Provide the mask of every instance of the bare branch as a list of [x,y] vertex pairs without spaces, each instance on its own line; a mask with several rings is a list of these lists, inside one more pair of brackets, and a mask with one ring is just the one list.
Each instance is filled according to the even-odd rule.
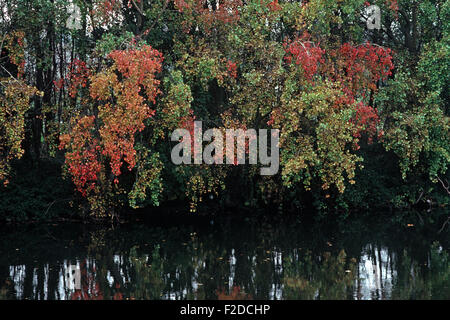
[[447,191],[447,192],[450,196],[450,185],[449,185],[447,180],[446,183],[447,181],[447,185],[446,187],[444,183],[438,176],[437,178],[438,180],[446,191]]

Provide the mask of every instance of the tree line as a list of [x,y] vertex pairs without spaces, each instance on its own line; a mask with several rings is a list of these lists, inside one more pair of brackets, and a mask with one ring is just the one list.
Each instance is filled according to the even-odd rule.
[[[450,2],[443,0],[378,0],[370,2],[359,0],[312,0],[306,1],[272,0],[3,0],[0,6],[0,177],[2,210],[11,215],[14,205],[7,200],[33,194],[22,178],[34,169],[44,173],[49,163],[50,187],[63,176],[70,185],[67,195],[78,204],[86,217],[103,218],[117,216],[122,209],[158,206],[171,200],[185,201],[192,212],[211,202],[220,206],[237,205],[250,208],[272,205],[290,210],[313,208],[341,212],[377,207],[448,206],[449,196],[449,28]],[[280,172],[273,176],[261,176],[259,165],[174,165],[170,160],[171,147],[170,135],[177,127],[192,130],[195,120],[201,120],[205,129],[280,129]],[[377,4],[381,13],[381,29],[368,30],[366,7]],[[46,208],[60,197],[50,192],[42,197]]]

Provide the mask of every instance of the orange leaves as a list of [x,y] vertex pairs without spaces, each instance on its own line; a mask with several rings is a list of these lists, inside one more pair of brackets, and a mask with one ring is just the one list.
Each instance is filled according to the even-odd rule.
[[233,286],[231,290],[230,289],[230,294],[227,294],[224,289],[216,290],[216,295],[217,293],[218,300],[252,300],[252,295],[248,294],[241,290],[240,286]]
[[[153,112],[149,107],[141,93],[143,87],[148,101],[155,102],[155,97],[160,92],[158,88],[159,80],[155,79],[155,74],[161,71],[162,54],[146,45],[138,49],[118,50],[111,52],[109,56],[114,60],[114,64],[109,71],[98,77],[94,77],[91,95],[94,99],[101,99],[109,93],[105,91],[113,91],[117,102],[113,104],[106,104],[99,108],[99,117],[103,120],[104,126],[99,130],[105,147],[103,154],[109,157],[112,171],[115,176],[119,176],[123,158],[130,170],[136,165],[134,145],[134,134],[144,129],[144,120],[152,116]],[[123,80],[119,82],[114,72],[116,69],[122,76]]]
[[[181,117],[181,118],[178,125],[179,128],[183,128],[189,131],[191,137],[194,137],[194,122],[196,118],[192,109],[189,109],[188,114],[185,116]],[[191,155],[195,155],[194,143],[194,139],[191,139]]]
[[94,139],[95,121],[95,116],[85,116],[78,121],[70,134],[61,135],[59,148],[69,150],[65,155],[69,171],[72,176],[73,181],[78,191],[84,196],[86,196],[88,191],[93,189],[97,180],[98,175],[101,169],[101,164],[99,160],[99,152],[101,149],[98,139]]
[[101,101],[107,101],[112,98],[112,93],[111,88],[115,89],[114,88],[118,83],[117,75],[112,72],[104,72],[94,75],[96,76],[91,77],[90,96],[94,99]]
[[159,72],[161,72],[161,64],[163,60],[162,54],[148,45],[145,45],[138,49],[116,50],[110,53],[109,57],[113,59],[118,71],[124,76],[124,82],[130,82],[137,85],[143,85],[145,89],[153,89],[155,85],[159,85],[159,81],[154,79],[154,75]]
[[144,120],[152,116],[155,112],[149,108],[149,103],[154,102],[156,97],[160,92],[158,88],[159,82],[156,78],[156,73],[160,72],[163,58],[161,53],[146,44],[139,48],[135,47],[125,50],[115,50],[109,56],[113,61],[113,65],[98,73],[88,77],[90,73],[85,64],[76,60],[72,75],[78,75],[72,82],[75,87],[88,85],[90,81],[89,89],[90,97],[95,100],[98,107],[98,116],[85,116],[80,119],[70,133],[61,136],[60,149],[67,148],[66,161],[74,182],[80,192],[86,197],[98,182],[101,171],[106,171],[105,160],[109,160],[109,165],[112,175],[111,180],[117,185],[123,163],[127,162],[129,171],[136,166],[135,134],[145,128]]

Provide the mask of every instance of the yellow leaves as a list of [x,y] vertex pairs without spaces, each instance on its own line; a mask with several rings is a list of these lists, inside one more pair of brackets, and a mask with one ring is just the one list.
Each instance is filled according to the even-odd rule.
[[322,189],[327,190],[333,185],[342,193],[345,188],[345,179],[354,184],[353,178],[355,174],[356,165],[361,159],[350,152],[349,143],[355,139],[352,135],[355,127],[349,120],[349,116],[352,112],[352,105],[339,103],[343,93],[337,86],[328,82],[316,84],[308,92],[300,91],[294,95],[290,93],[290,99],[282,99],[282,105],[280,113],[284,115],[282,122],[274,118],[275,123],[281,126],[280,144],[283,151],[281,159],[283,182],[289,187],[295,180],[308,186],[314,177],[322,180]]
[[7,180],[6,178],[9,172],[10,161],[14,159],[18,159],[22,157],[24,151],[21,146],[22,141],[25,135],[25,113],[29,108],[29,101],[31,97],[39,92],[33,87],[29,86],[22,82],[12,78],[0,79],[0,86],[4,88],[4,94],[0,94],[0,180],[4,185]]
[[200,166],[190,167],[194,172],[189,171],[188,173],[189,175],[186,187],[186,195],[190,200],[190,212],[196,212],[198,203],[202,201],[204,196],[212,193],[217,196],[219,191],[220,190],[225,188],[224,182],[226,175],[226,167],[224,166],[217,167],[217,170],[213,170],[211,166],[207,165]]
[[103,72],[95,74],[90,78],[91,82],[90,90],[90,94],[93,99],[101,100],[105,101],[112,98],[113,93],[119,91],[120,86],[116,75],[111,68],[110,70]]
[[24,72],[25,64],[25,40],[24,42],[25,34],[23,31],[17,30],[5,35],[7,36],[3,39],[5,46],[9,52],[10,62],[14,64],[18,67],[18,73],[16,77],[21,78]]

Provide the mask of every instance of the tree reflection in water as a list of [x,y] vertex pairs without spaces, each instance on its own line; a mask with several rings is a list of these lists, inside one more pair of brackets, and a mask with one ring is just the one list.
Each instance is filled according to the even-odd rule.
[[[450,274],[448,252],[440,243],[426,243],[420,248],[374,239],[335,239],[333,244],[325,242],[323,237],[311,240],[310,235],[299,236],[300,232],[294,228],[278,231],[279,227],[250,228],[245,231],[226,227],[220,229],[195,231],[181,227],[176,229],[141,227],[136,229],[88,231],[77,231],[73,233],[82,245],[75,246],[74,238],[48,243],[36,235],[20,248],[14,249],[12,244],[22,233],[11,233],[5,238],[1,248],[4,253],[0,259],[0,299],[248,299],[450,299]],[[81,276],[81,288],[76,288],[67,278],[71,265],[78,265]],[[46,253],[36,256],[26,253],[38,249]]]

